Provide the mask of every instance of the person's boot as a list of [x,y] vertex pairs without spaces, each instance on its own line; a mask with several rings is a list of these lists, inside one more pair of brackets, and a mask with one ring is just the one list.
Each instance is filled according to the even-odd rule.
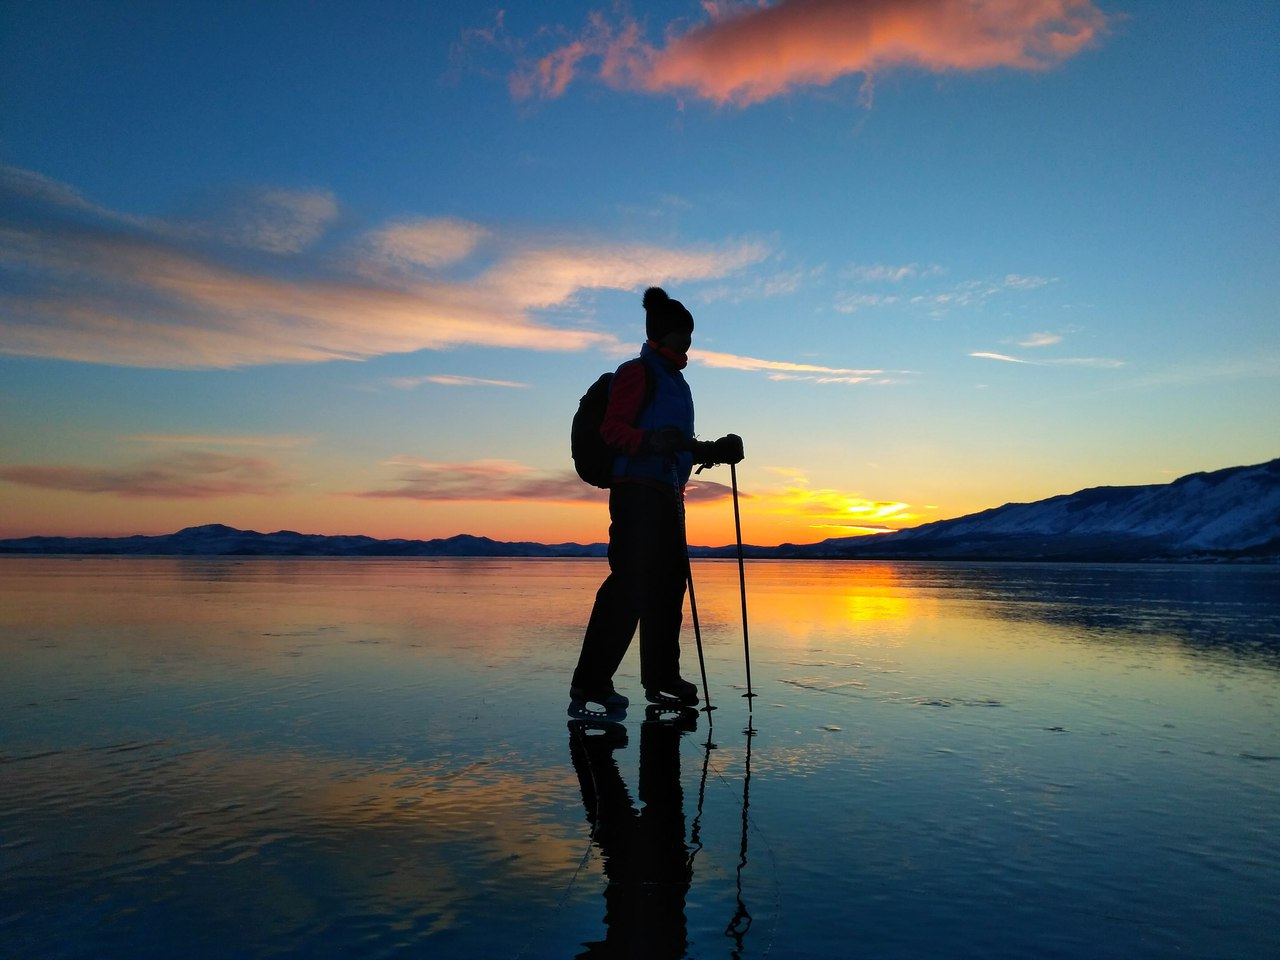
[[699,702],[698,688],[695,684],[677,676],[668,682],[646,686],[645,691],[646,698],[650,703],[659,704],[676,704],[684,706],[692,706]]

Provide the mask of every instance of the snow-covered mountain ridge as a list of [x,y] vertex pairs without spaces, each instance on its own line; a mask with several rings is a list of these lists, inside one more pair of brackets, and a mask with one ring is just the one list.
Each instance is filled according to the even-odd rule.
[[945,558],[1170,560],[1193,559],[1280,559],[1280,463],[1279,459],[1262,464],[1187,475],[1168,484],[1093,488],[1030,503],[1013,503],[959,518],[934,522],[883,536],[826,540],[813,555],[910,556]]

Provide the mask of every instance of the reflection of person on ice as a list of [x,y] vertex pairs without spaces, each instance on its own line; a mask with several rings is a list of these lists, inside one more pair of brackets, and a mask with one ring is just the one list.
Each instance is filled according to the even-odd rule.
[[687,946],[686,896],[692,879],[692,864],[686,840],[679,752],[682,725],[668,720],[650,720],[641,725],[639,796],[641,808],[638,812],[619,773],[612,751],[628,744],[625,725],[570,721],[570,753],[580,784],[585,811],[593,829],[593,838],[602,853],[605,876],[605,940],[585,943],[579,958],[641,958],[651,960],[685,957]]
[[617,453],[610,483],[609,574],[597,593],[571,684],[571,716],[601,716],[586,705],[598,704],[608,716],[624,712],[629,700],[614,689],[613,678],[639,625],[641,682],[650,703],[697,704],[698,686],[680,677],[679,641],[688,565],[683,518],[684,488],[695,464],[738,463],[743,459],[742,440],[733,433],[713,442],[694,440],[694,408],[690,389],[683,376],[694,323],[690,311],[660,288],[650,287],[643,296],[647,339],[638,357],[623,364],[614,375],[600,434]]

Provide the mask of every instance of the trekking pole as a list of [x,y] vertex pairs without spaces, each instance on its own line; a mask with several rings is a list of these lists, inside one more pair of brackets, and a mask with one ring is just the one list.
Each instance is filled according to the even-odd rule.
[[704,701],[704,710],[708,712],[716,709],[710,701],[704,655],[694,589],[694,585],[688,556],[687,539],[686,541],[686,556],[687,578],[691,614],[693,625],[703,687]]
[[688,588],[690,608],[703,687],[704,708],[710,721],[710,711],[716,709],[710,701],[704,654],[689,554],[686,519],[683,491],[679,483],[677,468],[673,460],[672,465],[673,491],[676,499],[686,570],[686,580]]
[[751,709],[751,699],[756,696],[752,689],[745,578],[745,570],[736,473],[736,464],[730,464],[739,574],[745,665],[748,692],[742,696],[748,699],[749,713]]

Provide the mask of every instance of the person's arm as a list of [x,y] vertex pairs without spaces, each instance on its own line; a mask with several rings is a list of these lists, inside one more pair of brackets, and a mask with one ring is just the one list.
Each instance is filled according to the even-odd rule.
[[600,429],[601,436],[611,446],[629,455],[634,455],[641,450],[647,435],[646,431],[635,426],[635,422],[646,400],[647,386],[647,374],[641,362],[624,364],[614,376],[608,404]]

